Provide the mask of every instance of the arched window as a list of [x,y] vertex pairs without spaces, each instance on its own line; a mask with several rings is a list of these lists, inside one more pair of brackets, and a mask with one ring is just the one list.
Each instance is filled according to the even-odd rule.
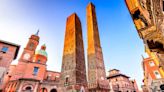
[[28,90],[32,90],[33,89],[29,86],[24,89]]
[[68,77],[66,77],[66,83],[68,83]]
[[67,76],[65,79],[65,81],[64,85],[67,86],[68,86],[68,82],[69,80]]
[[85,92],[85,90],[83,86],[81,86],[80,92]]
[[55,89],[51,89],[51,91],[49,92],[57,92],[57,90]]
[[24,91],[22,92],[33,92],[33,86],[29,84],[25,84],[27,85],[23,86],[23,90],[20,92]]
[[26,87],[24,92],[32,92],[32,88],[29,86]]
[[164,84],[162,84],[161,86],[160,84],[160,88],[163,92],[164,88]]

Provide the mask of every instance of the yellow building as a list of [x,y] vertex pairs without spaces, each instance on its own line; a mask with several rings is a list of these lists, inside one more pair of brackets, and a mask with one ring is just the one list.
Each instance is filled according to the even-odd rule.
[[[149,60],[147,60],[143,62],[144,76],[144,84],[142,88],[147,88],[149,92],[157,92],[157,90],[164,90],[164,37],[163,33],[164,35],[163,29],[164,31],[164,4],[163,0],[125,0],[126,4],[133,21],[137,31],[140,37],[143,41],[145,45],[145,50],[146,52],[149,56]],[[154,64],[157,70],[159,70],[159,73],[149,70],[153,67],[147,68],[149,65],[149,61],[152,62],[152,61],[156,64]],[[153,74],[161,74],[161,77],[157,79],[151,78],[153,77],[149,77],[151,73],[146,71],[151,71],[153,76]],[[147,92],[147,91],[143,91],[146,92]]]
[[150,57],[152,58],[157,66],[159,66],[159,71],[161,75],[162,73],[162,76],[160,77],[164,78],[164,70],[163,70],[161,66],[160,68],[160,62],[161,62],[159,58],[158,59],[158,54],[155,52],[151,52],[149,48],[147,48],[149,47],[145,45],[145,51],[149,56]]
[[[140,37],[143,41],[145,45],[149,48],[148,54],[154,58],[154,55],[150,54],[150,52],[152,52],[159,55],[158,56],[158,57],[160,60],[156,60],[159,66],[163,68],[164,70],[164,38],[162,29],[163,31],[164,29],[164,15],[163,11],[164,11],[163,7],[164,3],[163,0],[125,0],[126,4],[133,21],[137,31]],[[160,63],[158,62],[160,61]]]

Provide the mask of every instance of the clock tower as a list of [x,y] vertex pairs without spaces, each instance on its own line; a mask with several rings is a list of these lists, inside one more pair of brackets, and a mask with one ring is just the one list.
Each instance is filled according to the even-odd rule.
[[28,42],[25,48],[24,49],[24,50],[19,61],[32,61],[33,56],[35,53],[35,49],[36,51],[37,46],[39,43],[39,38],[38,33],[39,35],[39,29],[36,34],[31,35],[31,37],[30,37]]
[[26,71],[29,64],[32,63],[33,63],[34,59],[33,61],[35,55],[35,51],[39,43],[39,38],[38,33],[39,35],[39,29],[36,34],[31,35],[27,44],[23,51],[21,56],[18,62],[18,64],[16,68],[16,73],[15,71],[14,76],[11,77],[11,80],[16,80],[20,78],[24,78],[26,76],[26,72],[24,71]]

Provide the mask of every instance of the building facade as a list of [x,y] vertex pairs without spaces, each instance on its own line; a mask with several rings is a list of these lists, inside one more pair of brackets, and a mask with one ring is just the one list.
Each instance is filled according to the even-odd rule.
[[156,92],[160,91],[158,92],[162,91],[160,87],[160,85],[161,87],[163,83],[164,85],[164,75],[163,77],[162,73],[159,68],[155,61],[155,60],[150,57],[148,58],[143,58],[143,62],[142,62],[144,73],[144,81],[143,79],[144,85],[142,87],[145,92]]
[[36,34],[32,35],[31,36],[27,44],[22,53],[21,57],[20,57],[17,65],[11,65],[9,70],[8,77],[9,77],[8,82],[5,86],[4,92],[57,92],[57,88],[59,80],[60,73],[59,72],[55,72],[49,71],[46,69],[46,65],[48,54],[47,56],[46,48],[45,44],[41,46],[40,50],[36,50],[38,43],[39,45],[39,40],[38,31]]
[[[163,14],[164,8],[164,4],[163,0],[125,0],[126,2],[126,4],[133,20],[135,26],[140,37],[143,41],[145,45],[146,49],[149,49],[151,53],[152,52],[156,53],[157,56],[159,60],[158,59],[160,69],[163,70],[164,70],[164,53],[163,55],[164,49],[164,37],[163,33],[164,27],[164,12]],[[162,74],[163,76],[164,74],[164,73]]]
[[[163,33],[164,27],[164,1],[162,0],[125,0],[127,6],[133,21],[138,33],[140,37],[143,41],[145,45],[145,49],[150,58],[154,60],[152,60],[155,64],[157,70],[158,67],[158,72],[155,73],[158,73],[159,71],[159,76],[163,77],[162,76],[164,75],[164,37]],[[153,75],[149,75],[150,73],[146,71],[155,71],[153,70],[144,70],[147,69],[149,65],[145,62],[146,64],[143,63],[144,72],[145,72],[144,84],[142,87],[145,92],[150,90],[154,92],[156,91],[160,91],[160,89],[158,88],[164,89],[163,86],[164,88],[163,78],[158,79],[158,81],[156,78],[154,79]],[[152,69],[152,67],[149,68]],[[160,87],[158,86],[161,85]],[[150,84],[151,82],[151,86]]]
[[130,80],[128,76],[124,74],[120,73],[120,71],[116,69],[113,69],[109,71],[109,75],[107,77],[108,80],[110,85],[110,90],[111,88],[110,92],[139,92],[137,84],[135,80]]
[[9,42],[1,40],[0,41],[0,91],[3,89],[8,79],[5,77],[8,73],[9,68],[12,61],[16,59],[17,56],[19,51],[20,45],[19,45]]
[[109,85],[107,79],[106,81],[106,76],[104,63],[102,50],[101,47],[99,34],[98,30],[98,26],[96,16],[95,6],[91,3],[89,3],[86,10],[87,12],[87,27],[88,43],[87,55],[88,65],[88,88],[90,92],[108,92],[109,90]]

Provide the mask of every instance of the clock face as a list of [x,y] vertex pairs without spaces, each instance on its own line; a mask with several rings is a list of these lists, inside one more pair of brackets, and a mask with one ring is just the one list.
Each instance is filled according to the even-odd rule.
[[23,58],[26,60],[28,60],[30,58],[30,54],[29,53],[25,53]]

